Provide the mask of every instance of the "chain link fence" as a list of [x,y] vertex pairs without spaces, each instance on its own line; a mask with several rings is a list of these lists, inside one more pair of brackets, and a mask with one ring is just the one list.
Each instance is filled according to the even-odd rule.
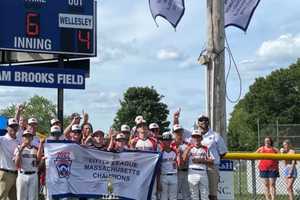
[[[234,163],[234,192],[235,200],[265,200],[264,193],[264,189],[263,180],[259,176],[258,164],[258,160],[235,160]],[[276,182],[276,200],[288,200],[287,189],[283,175],[283,169],[284,165],[283,161],[279,161],[280,176]],[[294,185],[295,200],[300,200],[300,179],[296,178]],[[298,172],[300,171],[300,167],[298,163],[297,168]]]
[[274,124],[260,124],[258,120],[257,125],[257,134],[258,142],[257,147],[261,146],[263,142],[265,137],[270,136],[274,141],[274,146],[279,148],[282,146],[282,142],[286,139],[289,139],[292,143],[293,147],[298,151],[300,151],[300,124],[279,124],[278,121]]

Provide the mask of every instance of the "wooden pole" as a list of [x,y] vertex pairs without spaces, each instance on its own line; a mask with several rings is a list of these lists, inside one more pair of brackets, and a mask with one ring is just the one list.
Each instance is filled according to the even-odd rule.
[[207,108],[208,116],[211,121],[211,128],[222,135],[225,141],[227,141],[226,126],[226,104],[225,81],[225,56],[224,52],[225,42],[224,15],[224,0],[207,0],[207,8],[208,30],[208,35],[207,54],[209,61],[207,64]]

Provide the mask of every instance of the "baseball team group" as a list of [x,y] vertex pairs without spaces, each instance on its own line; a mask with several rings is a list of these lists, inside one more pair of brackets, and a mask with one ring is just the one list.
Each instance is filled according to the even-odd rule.
[[[118,131],[111,129],[106,133],[99,129],[94,131],[86,112],[81,115],[77,113],[73,113],[70,118],[70,123],[63,131],[62,124],[58,119],[54,118],[50,121],[51,127],[47,137],[38,137],[37,132],[39,124],[38,120],[34,117],[27,119],[22,115],[24,108],[21,104],[16,107],[16,113],[14,117],[8,119],[6,135],[0,137],[0,200],[38,200],[41,188],[43,188],[44,198],[49,199],[53,199],[47,192],[47,185],[45,184],[48,174],[45,173],[45,165],[44,144],[49,140],[71,141],[85,148],[92,148],[101,151],[106,151],[119,152],[131,150],[152,151],[161,153],[160,165],[160,169],[156,176],[154,183],[152,194],[152,199],[169,200],[177,200],[180,193],[181,199],[188,200],[217,200],[219,177],[219,166],[221,158],[227,153],[227,148],[221,135],[215,132],[210,129],[210,121],[207,116],[202,115],[197,118],[197,128],[191,131],[184,128],[179,122],[180,114],[180,109],[173,114],[173,123],[171,131],[162,132],[157,122],[148,123],[142,115],[135,118],[135,126],[131,128],[127,124],[122,125]],[[66,198],[67,199],[88,199],[80,197]]]

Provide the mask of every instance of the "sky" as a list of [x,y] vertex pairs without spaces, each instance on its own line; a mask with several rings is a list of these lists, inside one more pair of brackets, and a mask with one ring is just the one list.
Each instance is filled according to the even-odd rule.
[[[65,116],[75,112],[88,112],[94,128],[106,130],[112,125],[115,114],[119,108],[123,94],[130,86],[153,86],[158,92],[164,96],[163,102],[167,104],[171,114],[181,107],[181,124],[190,128],[199,114],[206,113],[205,100],[205,77],[206,73],[205,66],[197,64],[197,58],[206,45],[206,0],[185,0],[186,9],[185,13],[175,32],[171,25],[161,18],[157,18],[158,28],[151,15],[148,4],[148,0],[98,0],[97,13],[97,40],[98,48],[97,57],[91,59],[91,67],[90,78],[86,80],[86,90],[65,90]],[[242,83],[242,97],[247,93],[250,85],[254,83],[255,78],[268,75],[273,70],[286,67],[295,62],[300,55],[300,17],[299,13],[300,1],[292,0],[262,0],[254,15],[246,33],[234,27],[226,28],[226,34],[230,47],[238,65]],[[34,95],[42,95],[56,103],[57,90],[51,89],[25,88],[0,86],[0,108],[4,108],[12,104],[21,103]],[[239,81],[236,71],[232,70],[229,75],[227,86],[227,95],[232,99],[238,98]],[[235,104],[227,101],[227,118],[229,118]],[[228,64],[225,70],[228,71]]]

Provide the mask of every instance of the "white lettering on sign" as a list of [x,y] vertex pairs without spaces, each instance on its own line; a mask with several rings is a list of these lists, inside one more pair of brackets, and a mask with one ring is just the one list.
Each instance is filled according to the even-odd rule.
[[25,0],[25,2],[29,2],[32,3],[30,2],[37,3],[47,3],[46,0]]
[[14,39],[14,47],[20,49],[25,49],[42,50],[51,50],[52,48],[52,41],[49,39],[37,38],[19,37],[15,36]]
[[52,73],[43,73],[25,72],[20,72],[16,71],[15,74],[15,82],[34,83],[50,83],[48,84],[54,83],[54,74]]
[[0,81],[11,81],[11,72],[9,71],[1,71],[0,74]]
[[57,83],[59,84],[76,85],[82,85],[84,82],[84,77],[83,75],[79,75],[63,74],[58,74],[57,77]]
[[68,4],[71,6],[82,6],[82,0],[68,0]]
[[93,16],[88,15],[84,15],[66,14],[60,13],[59,16],[59,27],[62,28],[66,28],[83,29],[93,29]]

